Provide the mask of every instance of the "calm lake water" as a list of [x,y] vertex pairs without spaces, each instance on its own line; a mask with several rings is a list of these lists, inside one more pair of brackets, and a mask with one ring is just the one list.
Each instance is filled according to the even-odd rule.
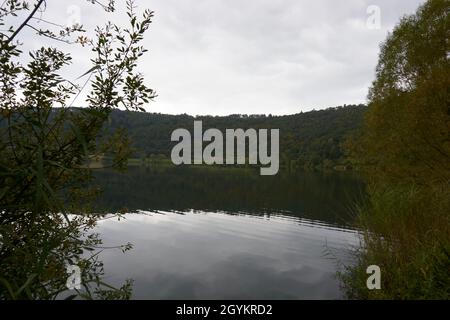
[[349,226],[352,219],[352,206],[363,197],[363,184],[350,173],[310,173],[280,174],[273,177],[261,177],[258,170],[233,168],[169,167],[156,169],[132,167],[125,173],[97,172],[97,183],[104,191],[98,205],[112,212],[119,210],[130,213],[120,220],[112,219],[100,222],[98,229],[106,246],[114,246],[131,242],[134,248],[124,254],[119,250],[106,250],[100,255],[105,265],[106,282],[118,285],[128,278],[134,279],[133,298],[138,299],[339,299],[343,297],[335,275],[340,265],[352,263],[349,249],[359,244],[358,233]]

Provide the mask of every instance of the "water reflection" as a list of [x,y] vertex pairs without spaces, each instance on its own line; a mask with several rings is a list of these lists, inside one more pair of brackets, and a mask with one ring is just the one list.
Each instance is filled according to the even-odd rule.
[[362,185],[351,175],[306,173],[299,175],[282,175],[275,177],[260,177],[256,171],[237,169],[171,168],[149,169],[135,168],[126,174],[98,173],[98,181],[104,189],[104,194],[98,205],[113,211],[126,207],[129,212],[122,221],[104,220],[98,227],[106,246],[113,246],[126,241],[134,244],[134,249],[124,255],[115,251],[104,251],[101,257],[106,267],[107,281],[120,284],[126,278],[134,278],[133,298],[168,299],[337,299],[342,297],[335,275],[338,265],[351,263],[347,249],[358,244],[358,234],[346,226],[351,219],[350,204],[362,194]]
[[296,174],[279,174],[275,176],[260,176],[257,169],[186,167],[167,167],[149,168],[133,167],[121,174],[102,170],[96,174],[97,180],[104,192],[99,202],[99,207],[114,211],[122,209],[126,211],[146,210],[186,211],[191,209],[211,212],[224,211],[232,214],[243,213],[258,215],[264,214],[279,213],[323,221],[328,223],[345,225],[353,221],[351,206],[363,196],[363,185],[357,177],[348,173],[321,173],[307,172]]
[[135,244],[134,249],[125,255],[119,255],[115,252],[105,252],[102,259],[107,267],[108,280],[119,283],[128,276],[135,280],[134,285],[133,298],[172,299],[332,299],[341,298],[338,282],[335,278],[337,263],[349,263],[346,249],[357,244],[357,234],[353,231],[315,223],[299,218],[294,219],[276,215],[259,218],[248,215],[234,215],[191,211],[181,215],[171,212],[165,212],[127,215],[126,220],[121,222],[105,221],[100,226],[100,231],[104,236],[104,242],[113,245],[125,239]]

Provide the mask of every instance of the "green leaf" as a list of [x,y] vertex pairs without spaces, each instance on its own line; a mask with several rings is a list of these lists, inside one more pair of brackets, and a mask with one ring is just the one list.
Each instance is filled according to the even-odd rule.
[[75,79],[77,80],[96,70],[100,68],[97,64],[96,66],[94,66],[87,71],[83,74],[77,78]]

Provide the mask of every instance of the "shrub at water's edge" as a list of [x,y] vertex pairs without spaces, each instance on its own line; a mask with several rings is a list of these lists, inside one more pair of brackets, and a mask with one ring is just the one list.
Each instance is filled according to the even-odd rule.
[[[49,45],[29,52],[23,52],[25,36],[21,32],[32,18],[40,20],[47,7],[46,1],[27,1],[11,0],[3,2],[0,11],[0,151],[0,300],[13,299],[49,299],[72,298],[127,299],[131,297],[132,281],[128,280],[119,289],[103,282],[105,271],[99,255],[103,248],[101,236],[93,229],[102,216],[93,211],[93,204],[98,193],[91,185],[92,173],[85,163],[107,152],[114,155],[113,167],[122,168],[129,154],[128,137],[119,131],[106,135],[102,128],[112,110],[122,107],[135,110],[154,97],[154,92],[143,84],[143,77],[137,70],[137,62],[146,50],[141,46],[141,42],[152,21],[153,13],[146,9],[141,17],[136,14],[134,0],[128,0],[126,4],[129,26],[124,30],[110,22],[96,28],[91,40],[83,36],[84,29],[77,23],[67,28],[50,22],[51,29],[35,29],[39,36],[72,45],[73,51],[63,47],[67,52]],[[90,53],[92,67],[78,78],[87,77],[83,85],[78,85],[62,75],[64,68],[69,68],[72,61],[71,54],[80,49],[79,45]],[[89,88],[85,100],[86,107],[75,111],[72,106],[85,87]],[[91,5],[100,6],[107,12],[115,12],[114,0],[107,6],[92,2]],[[124,251],[132,248],[129,244],[116,247]],[[14,21],[10,28],[9,21]]]

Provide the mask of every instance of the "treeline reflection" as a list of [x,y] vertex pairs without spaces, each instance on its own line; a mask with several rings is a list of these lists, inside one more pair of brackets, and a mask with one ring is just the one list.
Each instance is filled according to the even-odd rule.
[[355,174],[344,172],[299,172],[293,173],[281,172],[276,176],[260,176],[259,171],[251,168],[229,168],[182,166],[178,167],[163,166],[159,167],[129,167],[125,173],[119,173],[101,169],[95,173],[96,182],[103,192],[98,202],[98,210],[132,212],[139,210],[155,210],[178,211],[198,210],[211,212],[220,211],[232,214],[244,213],[258,215],[280,214],[318,220],[333,224],[346,225],[352,221],[355,202],[364,200],[364,185]]

